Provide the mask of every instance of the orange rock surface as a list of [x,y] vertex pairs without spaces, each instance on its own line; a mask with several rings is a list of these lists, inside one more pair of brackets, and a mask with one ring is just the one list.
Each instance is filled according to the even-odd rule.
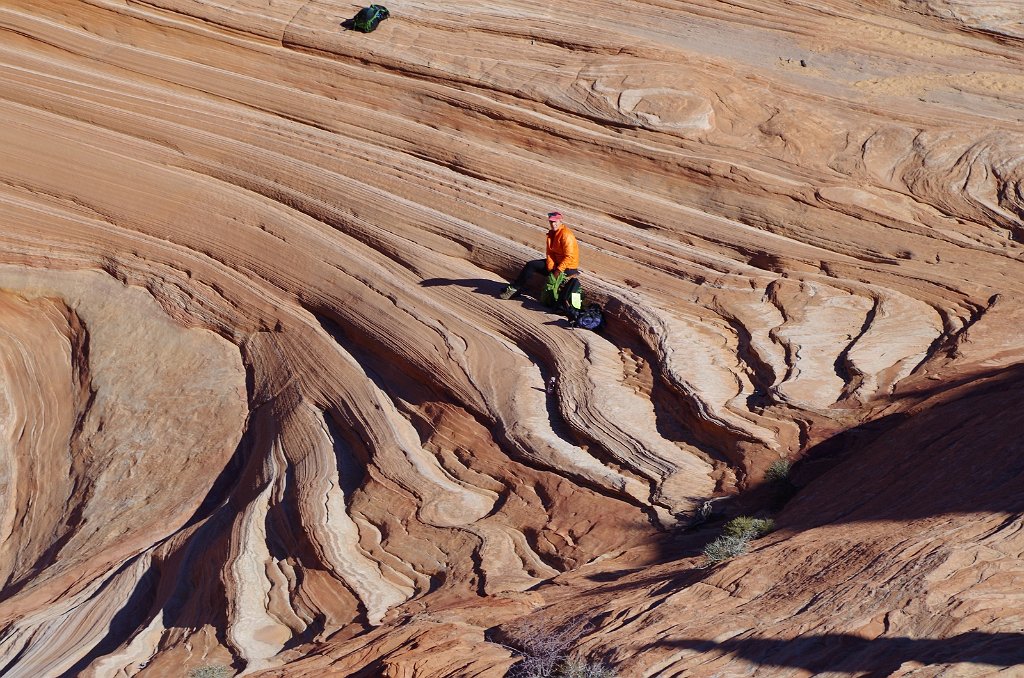
[[[227,676],[502,676],[522,658],[515,632],[573,629],[573,655],[632,676],[1024,676],[1024,338],[1024,33],[1019,2],[987,0],[514,1],[387,4],[392,16],[370,35],[341,28],[359,6],[321,0],[3,0],[0,20],[0,675],[108,678],[186,676],[201,668]],[[495,298],[526,260],[541,256],[547,211],[558,209],[578,237],[587,300],[604,305],[608,325],[599,333],[572,328],[528,294],[505,302]],[[727,517],[771,514],[778,527],[738,557],[709,568],[700,554]],[[777,460],[792,461],[793,498],[774,501],[764,472]]]

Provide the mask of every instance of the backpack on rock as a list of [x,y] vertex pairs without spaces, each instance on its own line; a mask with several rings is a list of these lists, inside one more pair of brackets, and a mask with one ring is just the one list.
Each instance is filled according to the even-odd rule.
[[389,17],[389,12],[385,6],[373,4],[367,7],[362,8],[351,21],[351,27],[356,30],[366,33],[371,32],[376,29],[380,22]]
[[556,278],[549,276],[548,285],[542,295],[542,299],[547,305],[555,307],[568,317],[570,327],[575,327],[597,331],[604,325],[603,311],[600,305],[590,304],[584,308],[583,301],[584,297],[582,285],[576,276],[565,278],[564,274]]
[[590,304],[578,313],[575,318],[570,318],[570,326],[596,331],[600,330],[604,324],[604,318],[601,306],[594,304]]

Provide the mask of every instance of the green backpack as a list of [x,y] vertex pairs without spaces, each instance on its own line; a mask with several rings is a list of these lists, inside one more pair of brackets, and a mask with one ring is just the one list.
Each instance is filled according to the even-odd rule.
[[389,12],[386,7],[374,4],[360,9],[352,21],[352,28],[365,33],[369,33],[376,29],[381,20],[389,18]]

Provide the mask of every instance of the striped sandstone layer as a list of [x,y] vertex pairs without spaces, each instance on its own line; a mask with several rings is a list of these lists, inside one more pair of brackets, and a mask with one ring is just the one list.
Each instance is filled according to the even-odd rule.
[[[6,676],[176,676],[206,664],[263,676],[503,676],[515,656],[486,631],[524,619],[591,621],[578,649],[628,675],[985,675],[1023,664],[1020,397],[1024,307],[1021,28],[1015,3],[938,1],[720,2],[518,1],[388,4],[393,17],[367,36],[339,28],[358,8],[325,0],[5,0],[0,14],[0,437],[2,504],[0,671]],[[499,302],[496,292],[543,243],[543,213],[559,208],[580,240],[587,297],[604,305],[610,325],[602,334],[573,330],[530,298]],[[772,461],[804,459],[793,476],[802,491],[776,518],[780,529],[744,556],[710,571],[697,566],[711,530],[682,531],[706,499],[744,495],[732,511],[756,509],[756,488]]]

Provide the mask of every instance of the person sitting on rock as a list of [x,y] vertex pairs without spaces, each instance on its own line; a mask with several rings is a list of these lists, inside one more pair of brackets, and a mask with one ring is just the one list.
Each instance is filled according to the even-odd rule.
[[548,216],[549,229],[546,240],[546,259],[529,260],[522,268],[516,279],[499,295],[501,299],[510,299],[517,295],[533,274],[545,273],[556,278],[563,273],[568,278],[576,277],[578,273],[579,259],[578,245],[574,233],[563,223],[561,212],[550,212]]

